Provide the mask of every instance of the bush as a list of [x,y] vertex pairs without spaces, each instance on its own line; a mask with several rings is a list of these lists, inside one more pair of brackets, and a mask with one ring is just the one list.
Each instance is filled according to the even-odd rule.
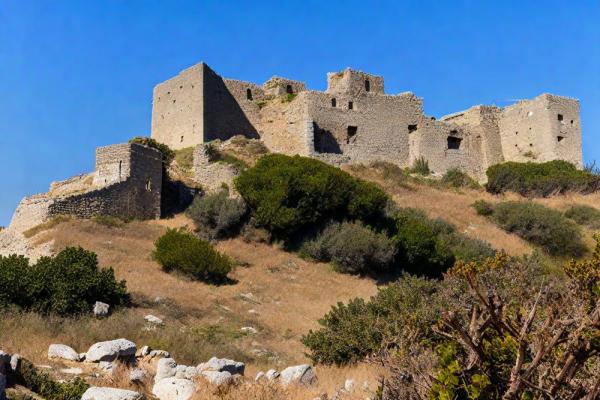
[[600,189],[600,176],[596,175],[584,170],[578,170],[574,165],[562,160],[556,160],[543,163],[536,163],[530,162],[526,163],[508,162],[491,166],[487,171],[488,182],[486,186],[487,191],[494,194],[499,194],[508,191],[513,191],[524,196],[537,196],[546,197],[553,194],[574,191],[588,193]]
[[227,256],[223,255],[217,251],[207,242],[182,229],[168,229],[167,233],[160,237],[155,243],[155,249],[153,253],[154,259],[160,264],[164,271],[169,272],[173,270],[178,271],[191,278],[211,283],[224,283],[227,279],[227,275],[233,268],[233,263]]
[[440,233],[447,233],[455,228],[439,220],[430,220],[422,211],[408,208],[399,210],[395,213],[396,229],[393,239],[397,245],[398,251],[397,261],[402,269],[415,274],[433,277],[438,277],[454,264],[454,257],[446,243],[440,237]]
[[203,233],[210,239],[224,237],[233,233],[240,227],[247,212],[247,208],[245,203],[242,199],[232,198],[228,197],[228,191],[224,190],[217,193],[200,196],[196,196],[192,204],[187,210],[187,215],[194,220],[198,230]]
[[91,312],[94,302],[101,301],[115,306],[129,304],[130,297],[126,289],[125,281],[116,281],[112,268],[98,269],[97,255],[81,248],[66,248],[54,257],[42,257],[36,264],[30,265],[28,259],[21,256],[12,255],[8,257],[0,257],[0,306],[15,305],[23,309],[44,313],[54,313],[62,315],[73,315]]
[[430,174],[431,172],[428,162],[424,157],[420,157],[414,161],[413,165],[410,170],[413,174],[414,173],[426,176]]
[[333,364],[344,364],[356,362],[380,350],[387,342],[405,339],[409,336],[416,341],[427,336],[438,317],[439,308],[431,299],[438,286],[437,282],[406,275],[396,282],[382,289],[367,302],[358,298],[351,300],[346,304],[339,303],[319,321],[321,328],[316,331],[311,331],[302,338],[302,342],[310,351],[309,357],[316,363]]
[[591,229],[600,229],[600,211],[597,209],[589,206],[583,205],[573,205],[565,212],[565,216],[580,225],[585,226]]
[[37,394],[48,400],[79,400],[89,387],[84,380],[78,377],[72,382],[58,382],[52,379],[48,373],[44,372],[39,372],[33,363],[23,358],[19,364],[18,374],[20,379],[20,384]]
[[496,250],[487,242],[469,237],[460,233],[454,232],[454,233],[442,235],[441,239],[457,261],[471,262],[475,261],[479,262],[496,255]]
[[576,225],[557,211],[532,202],[506,202],[495,205],[493,214],[489,217],[503,229],[516,234],[526,240],[541,247],[547,253],[554,256],[582,256],[587,249],[583,242],[581,233]]
[[333,262],[336,271],[347,273],[366,273],[386,270],[394,259],[395,247],[393,241],[383,234],[377,233],[360,223],[343,222],[345,223],[333,223],[329,225],[313,240],[303,244],[301,252],[319,261]]
[[171,163],[175,157],[175,152],[166,145],[158,142],[155,139],[146,137],[135,137],[131,139],[130,138],[129,143],[133,143],[142,145],[153,148],[160,151],[163,157],[163,164],[167,166],[171,164]]
[[455,168],[452,168],[445,173],[441,179],[441,183],[448,186],[456,188],[461,188],[465,187],[470,188],[478,188],[479,184],[472,178],[467,174]]
[[279,154],[271,154],[263,157],[251,168],[244,171],[236,180],[236,188],[249,206],[258,225],[264,227],[279,238],[287,240],[303,229],[325,220],[357,219],[369,224],[376,223],[382,216],[382,212],[388,200],[387,195],[376,185],[359,180],[336,168],[314,159],[297,156],[292,157]]
[[489,216],[493,214],[494,209],[492,204],[484,200],[478,200],[472,204],[473,207],[478,215],[485,216]]

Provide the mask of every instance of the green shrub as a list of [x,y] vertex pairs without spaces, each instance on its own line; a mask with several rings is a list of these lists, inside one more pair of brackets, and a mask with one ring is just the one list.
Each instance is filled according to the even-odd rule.
[[383,234],[376,233],[359,222],[330,223],[315,239],[302,244],[301,252],[319,261],[332,262],[337,271],[347,273],[365,273],[383,271],[387,269],[393,261],[395,253],[395,246],[393,241]]
[[531,202],[506,202],[495,205],[493,214],[489,217],[503,229],[516,234],[526,240],[541,247],[547,253],[554,256],[580,256],[585,253],[586,247],[583,242],[581,233],[573,221],[566,218],[558,211],[547,208],[539,204]]
[[344,364],[356,362],[380,350],[386,343],[405,339],[410,336],[415,341],[427,337],[439,314],[439,307],[431,299],[438,286],[437,282],[411,276],[405,275],[396,282],[382,289],[367,302],[358,298],[351,300],[346,304],[339,303],[319,321],[321,328],[316,331],[311,331],[302,338],[302,342],[310,351],[309,356],[315,363],[332,364]]
[[98,224],[111,228],[116,228],[121,227],[127,222],[122,219],[118,217],[106,215],[97,215],[92,218],[92,220]]
[[397,243],[398,253],[397,260],[401,268],[411,273],[433,277],[438,277],[454,264],[454,257],[445,241],[441,240],[440,234],[449,228],[448,224],[430,220],[424,213],[418,210],[408,208],[399,210],[395,215],[396,231],[393,240]]
[[258,226],[264,227],[279,238],[288,239],[304,228],[332,219],[358,219],[368,224],[378,221],[382,216],[388,197],[380,188],[373,184],[359,180],[336,168],[314,159],[297,156],[292,157],[279,154],[271,154],[263,157],[252,167],[243,172],[236,180],[236,188],[249,206]]
[[207,242],[198,238],[191,233],[183,229],[168,229],[167,233],[156,240],[153,255],[154,258],[167,273],[174,270],[195,279],[211,283],[224,283],[227,279],[227,275],[233,268],[233,263],[228,257],[218,252]]
[[455,168],[451,168],[442,176],[441,183],[448,186],[456,188],[461,188],[465,187],[470,188],[478,188],[479,184],[472,178],[467,174]]
[[591,229],[600,229],[600,211],[597,209],[589,206],[583,205],[573,205],[565,212],[565,216],[580,225],[585,226]]
[[198,230],[211,239],[223,237],[232,234],[240,227],[247,212],[247,208],[245,203],[242,199],[236,198],[230,198],[227,190],[222,190],[217,193],[200,196],[196,196],[190,207],[186,211],[188,216],[193,219]]
[[79,400],[89,387],[84,380],[78,377],[72,382],[58,382],[52,379],[48,373],[38,371],[34,364],[23,358],[19,365],[18,374],[21,384],[33,392],[41,396],[47,400]]
[[456,232],[442,235],[441,239],[453,255],[456,260],[460,260],[465,262],[482,261],[487,258],[492,257],[496,254],[496,250],[488,243],[479,239],[471,238],[463,234]]
[[419,157],[421,158],[416,159],[410,169],[410,172],[426,176],[430,174],[431,172],[428,162],[424,157]]
[[155,139],[147,137],[135,137],[131,139],[130,138],[129,143],[134,143],[142,145],[153,148],[160,151],[163,157],[163,163],[168,166],[172,162],[175,157],[175,152],[166,145],[162,143],[157,142]]
[[485,216],[489,216],[493,214],[494,209],[492,204],[484,200],[478,200],[472,204],[473,207],[478,215]]
[[537,196],[546,197],[553,194],[574,191],[588,193],[600,189],[600,177],[585,170],[578,170],[574,165],[562,160],[555,160],[550,162],[540,163],[530,162],[526,163],[508,162],[491,166],[487,171],[488,182],[486,186],[487,191],[494,194],[499,194],[511,190],[524,196]]
[[91,312],[94,302],[101,301],[116,306],[129,303],[130,299],[126,289],[125,281],[116,281],[112,268],[98,269],[97,255],[81,248],[67,248],[53,257],[42,257],[36,264],[30,265],[28,260],[21,256],[12,255],[8,257],[0,257],[0,306],[15,305],[23,309],[44,313],[54,313],[62,315],[73,315]]
[[248,164],[242,160],[231,154],[220,150],[219,148],[212,143],[205,144],[206,152],[210,161],[213,162],[217,162],[232,165],[236,170],[240,171],[244,170],[248,168]]
[[192,171],[193,167],[194,156],[193,155],[194,151],[194,147],[190,147],[181,149],[174,151],[174,159],[181,168],[185,171]]

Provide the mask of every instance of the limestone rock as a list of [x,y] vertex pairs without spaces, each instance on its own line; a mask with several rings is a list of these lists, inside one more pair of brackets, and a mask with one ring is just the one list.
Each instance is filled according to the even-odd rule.
[[108,304],[101,302],[97,301],[94,305],[93,310],[93,314],[97,317],[103,317],[108,315],[110,306]]
[[190,380],[173,378],[166,378],[155,383],[151,393],[160,400],[189,400],[193,395],[195,391],[194,383]]
[[131,370],[129,374],[129,378],[130,382],[138,383],[143,381],[146,376],[146,372],[143,370],[139,368],[135,368]]
[[80,368],[65,368],[60,370],[60,372],[64,374],[75,375],[79,375],[83,374],[83,370]]
[[152,350],[151,352],[150,350],[149,356],[152,358],[160,357],[161,358],[171,358],[170,353],[164,350]]
[[164,358],[159,360],[157,364],[155,377],[154,380],[155,383],[163,379],[175,377],[177,370],[177,365],[174,359],[170,358]]
[[274,369],[271,369],[266,372],[265,376],[268,380],[272,381],[280,377],[280,373]]
[[220,359],[216,357],[212,357],[210,360],[205,363],[201,364],[197,367],[199,372],[208,371],[228,372],[233,375],[235,374],[244,375],[245,368],[245,364],[243,363],[228,359]]
[[281,371],[281,380],[284,385],[295,384],[308,385],[312,384],[316,380],[316,376],[312,367],[307,364],[289,367]]
[[143,318],[149,323],[155,325],[161,325],[163,324],[163,320],[160,318],[150,314],[148,315],[147,315]]
[[86,354],[86,361],[90,362],[113,361],[120,357],[134,356],[136,352],[136,344],[130,341],[122,338],[109,341],[101,342],[95,344],[90,347]]
[[226,371],[221,371],[207,370],[202,372],[202,376],[208,381],[212,384],[220,387],[228,385],[233,382],[233,376],[230,372]]
[[257,330],[253,327],[242,327],[240,330],[241,332],[246,334],[253,335],[257,334]]
[[344,390],[348,392],[352,392],[354,390],[355,386],[355,381],[352,379],[346,379],[344,386]]
[[113,388],[99,387],[90,387],[82,396],[81,400],[141,400],[143,397],[143,395],[137,392],[126,390]]
[[12,356],[10,360],[10,366],[12,371],[17,371],[20,365],[21,359],[22,359],[21,355],[17,354],[12,355]]
[[80,361],[80,355],[72,348],[66,345],[62,344],[50,344],[48,351],[48,359],[60,359],[74,361]]
[[255,378],[255,382],[259,382],[264,379],[266,379],[266,375],[263,371],[259,371],[261,372],[258,372]]
[[144,357],[150,354],[151,349],[148,345],[144,346],[136,353],[136,357]]

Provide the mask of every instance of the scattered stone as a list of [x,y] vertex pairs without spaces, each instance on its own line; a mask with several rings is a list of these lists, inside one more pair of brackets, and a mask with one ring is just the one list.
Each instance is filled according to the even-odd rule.
[[248,310],[249,315],[250,314],[252,314],[256,315],[260,313],[258,311],[254,309],[252,309]]
[[10,366],[12,371],[17,371],[19,367],[22,358],[19,354],[15,354],[11,357],[10,362]]
[[48,359],[60,359],[74,361],[80,361],[80,355],[72,348],[66,345],[62,344],[51,344],[48,349]]
[[255,378],[255,382],[260,382],[262,380],[266,379],[266,375],[263,371],[259,371]]
[[218,371],[208,370],[202,372],[202,376],[208,381],[212,384],[219,387],[228,385],[233,382],[233,376],[230,372],[226,371]]
[[155,383],[163,379],[175,377],[177,370],[177,365],[174,359],[170,358],[162,358],[157,362],[156,372],[154,380]]
[[354,389],[355,385],[355,381],[352,379],[347,379],[345,382],[344,386],[344,390],[348,392],[352,392]]
[[135,368],[131,370],[129,374],[129,378],[130,382],[137,383],[142,382],[146,376],[146,372],[143,370],[139,368]]
[[253,327],[243,327],[240,329],[242,333],[244,333],[254,335],[258,333],[257,329],[256,329]]
[[163,324],[163,320],[162,319],[150,314],[148,315],[147,315],[143,318],[149,323],[155,325],[161,325]]
[[226,371],[233,375],[235,374],[244,375],[245,368],[245,364],[241,362],[237,362],[233,360],[227,359],[220,359],[216,357],[212,357],[210,360],[205,363],[198,365],[197,369],[201,373],[205,371],[215,371],[222,372]]
[[285,385],[293,384],[310,385],[315,381],[316,377],[313,368],[307,364],[302,365],[294,366],[284,369],[280,374],[282,382]]
[[108,361],[102,361],[98,363],[98,367],[103,371],[106,373],[111,373],[113,370],[114,366],[112,362]]
[[152,394],[160,400],[189,400],[193,395],[195,391],[194,383],[190,380],[173,378],[167,378],[156,382],[152,390]]
[[143,397],[143,395],[137,392],[126,390],[113,388],[99,387],[90,387],[82,396],[81,400],[141,400]]
[[83,370],[80,368],[72,367],[74,368],[65,368],[60,370],[61,373],[72,375],[79,375],[83,374]]
[[101,302],[97,301],[94,305],[93,310],[93,314],[97,317],[104,317],[108,315],[110,306],[108,304]]
[[265,375],[268,380],[272,381],[280,377],[280,373],[274,369],[271,369],[267,371]]
[[136,357],[144,357],[150,354],[151,349],[148,345],[144,346],[136,352]]
[[86,361],[90,362],[113,361],[120,357],[134,356],[136,352],[136,344],[130,341],[122,338],[114,340],[96,343],[90,347],[86,354]]
[[169,352],[162,350],[152,350],[149,354],[150,357],[153,358],[158,358],[156,357],[165,358],[170,358],[171,356]]

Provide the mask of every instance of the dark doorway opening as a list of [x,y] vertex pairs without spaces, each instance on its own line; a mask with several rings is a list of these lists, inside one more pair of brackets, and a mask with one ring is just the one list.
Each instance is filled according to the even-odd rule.
[[456,150],[460,149],[462,139],[457,137],[452,136],[448,136],[447,141],[447,148],[452,150]]
[[357,129],[359,129],[355,126],[348,126],[347,129],[347,144],[349,144],[353,142],[355,137],[357,133]]

